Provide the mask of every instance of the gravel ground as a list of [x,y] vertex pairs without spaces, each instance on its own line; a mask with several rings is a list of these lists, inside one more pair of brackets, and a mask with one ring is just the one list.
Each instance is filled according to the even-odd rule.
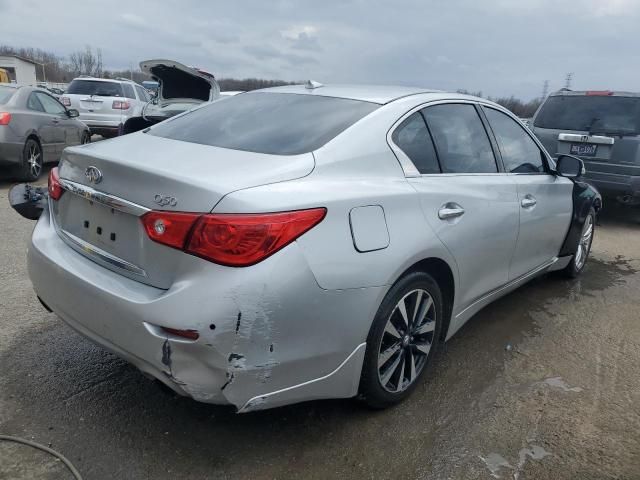
[[[47,444],[66,455],[88,479],[386,478],[439,479],[640,479],[640,210],[621,209],[609,203],[596,234],[592,257],[583,276],[575,282],[550,275],[534,281],[479,313],[440,351],[436,366],[406,403],[381,413],[367,410],[354,401],[315,402],[237,416],[229,409],[199,403],[164,392],[131,366],[85,340],[41,307],[31,289],[25,266],[26,245],[33,225],[13,212],[6,201],[9,184],[0,182],[0,432]],[[71,479],[60,463],[28,447],[0,442],[0,479]]]

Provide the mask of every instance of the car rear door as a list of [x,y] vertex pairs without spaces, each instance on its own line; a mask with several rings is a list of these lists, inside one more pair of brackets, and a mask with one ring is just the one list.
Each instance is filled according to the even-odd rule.
[[45,92],[35,92],[36,96],[43,106],[46,113],[50,115],[55,137],[55,148],[56,160],[61,155],[62,151],[66,146],[80,143],[76,137],[78,136],[77,129],[74,122],[70,119],[64,106],[57,100]]
[[30,93],[27,102],[27,108],[29,111],[30,122],[38,134],[43,151],[43,162],[55,161],[58,157],[58,149],[57,144],[59,140],[59,131],[54,121],[55,117],[45,111],[44,107],[37,95],[38,91]]
[[509,263],[516,244],[519,221],[516,186],[510,176],[501,171],[496,160],[493,147],[477,108],[473,103],[439,103],[414,113],[398,126],[390,140],[413,161],[421,175],[407,179],[418,193],[426,221],[455,258],[459,275],[457,294],[460,309],[464,309],[478,299],[508,282]]
[[565,178],[555,175],[550,168],[547,156],[529,132],[510,115],[486,105],[483,109],[497,143],[505,170],[511,175],[517,185],[520,221],[519,234],[509,273],[510,280],[514,280],[551,262],[558,254],[565,238],[571,221],[573,202],[572,198],[573,182]]

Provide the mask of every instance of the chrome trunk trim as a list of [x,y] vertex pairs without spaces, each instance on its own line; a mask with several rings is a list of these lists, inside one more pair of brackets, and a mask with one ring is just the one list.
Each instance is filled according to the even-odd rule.
[[65,179],[60,178],[59,182],[63,189],[69,192],[84,198],[90,201],[94,201],[119,211],[137,216],[141,216],[150,211],[150,209],[115,196],[99,191],[87,186]]
[[588,143],[595,144],[610,145],[614,145],[614,138],[611,137],[601,136],[584,135],[578,134],[560,133],[558,136],[558,140],[567,142]]

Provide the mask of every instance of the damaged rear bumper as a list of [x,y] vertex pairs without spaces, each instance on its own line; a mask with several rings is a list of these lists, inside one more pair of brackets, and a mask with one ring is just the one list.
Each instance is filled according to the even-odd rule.
[[[158,379],[178,393],[208,403],[233,405],[242,412],[322,398],[344,398],[354,396],[357,392],[369,326],[386,288],[381,287],[336,291],[323,290],[317,284],[296,242],[265,261],[250,268],[234,269],[217,265],[186,255],[184,272],[167,291],[131,280],[99,266],[71,249],[60,239],[52,226],[47,208],[35,228],[28,254],[29,273],[37,295],[61,318],[80,333],[131,363],[145,373]],[[160,327],[198,330],[200,337],[194,342],[165,334]]]

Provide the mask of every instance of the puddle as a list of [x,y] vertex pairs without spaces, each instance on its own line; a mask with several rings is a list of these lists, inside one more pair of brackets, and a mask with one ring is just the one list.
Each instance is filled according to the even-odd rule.
[[513,466],[503,457],[499,454],[495,453],[490,453],[486,458],[481,456],[479,457],[485,464],[490,471],[492,477],[497,478],[501,478],[499,474],[500,470],[503,468],[513,469]]
[[542,383],[543,383],[549,386],[560,389],[566,392],[573,392],[578,393],[584,390],[580,387],[571,387],[560,377],[553,377],[545,379]]
[[489,470],[493,478],[502,478],[500,473],[502,469],[507,469],[513,471],[512,477],[514,480],[518,480],[521,472],[529,458],[536,461],[541,460],[553,453],[546,451],[543,447],[531,444],[530,447],[521,449],[518,454],[519,458],[518,464],[514,467],[501,455],[497,453],[491,453],[486,457],[479,456]]

